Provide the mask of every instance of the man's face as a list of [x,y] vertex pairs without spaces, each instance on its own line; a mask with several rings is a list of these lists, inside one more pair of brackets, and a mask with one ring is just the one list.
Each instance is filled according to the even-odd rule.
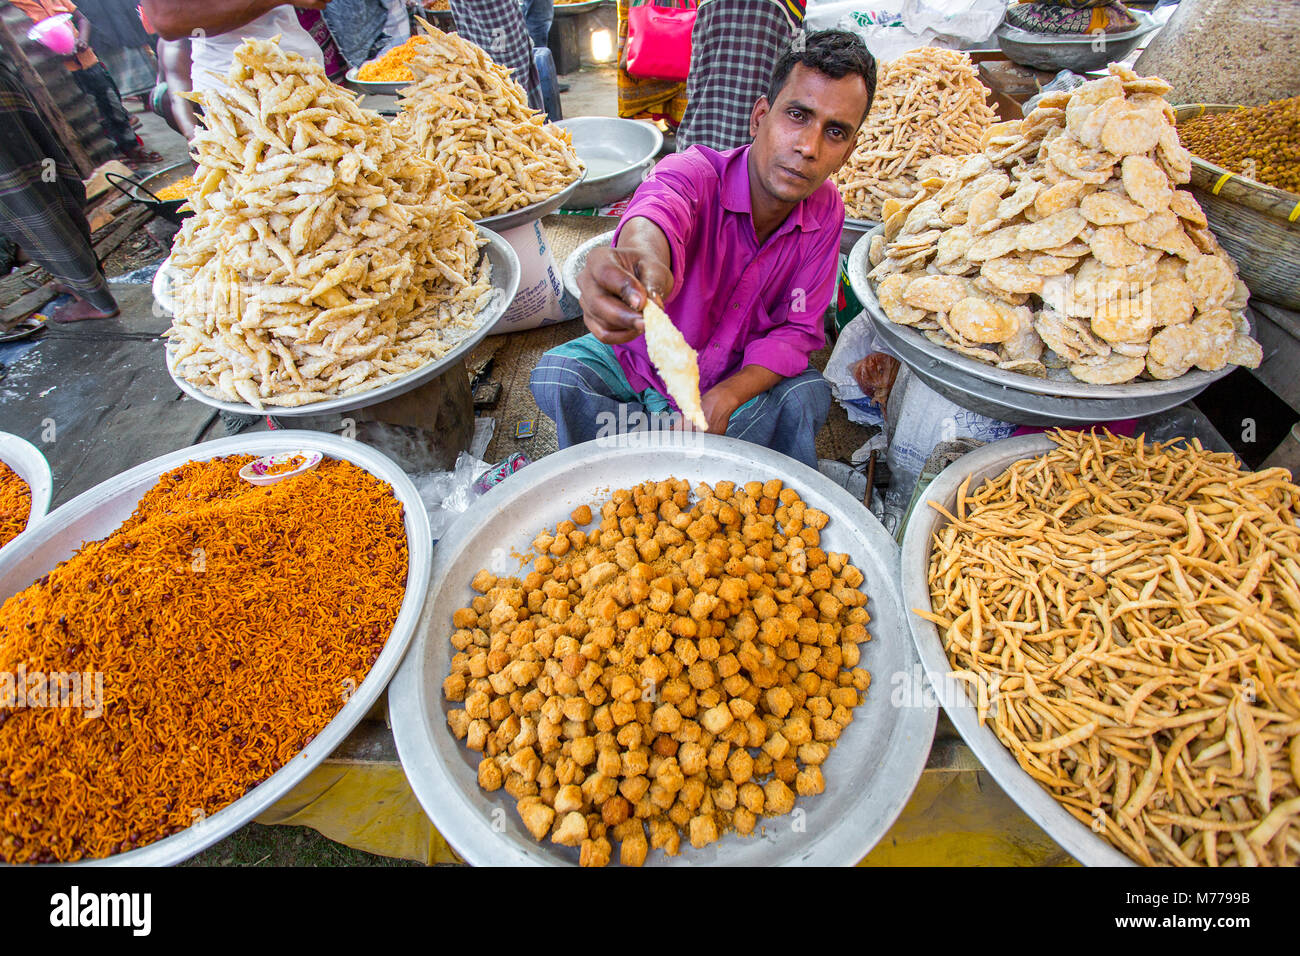
[[761,188],[781,202],[796,203],[809,196],[848,159],[855,144],[855,136],[867,107],[867,91],[865,81],[855,73],[835,79],[797,62],[773,104],[761,97],[751,114],[750,133],[753,138],[752,154]]

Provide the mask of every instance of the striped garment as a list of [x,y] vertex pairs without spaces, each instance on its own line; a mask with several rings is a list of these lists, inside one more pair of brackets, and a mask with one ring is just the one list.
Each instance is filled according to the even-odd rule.
[[80,177],[62,147],[32,103],[12,65],[0,57],[0,229],[45,270],[79,296],[103,312],[117,309],[92,247],[89,227],[84,214],[85,191]]
[[494,62],[506,68],[526,92],[529,106],[536,110],[545,110],[539,74],[534,63],[532,43],[526,28],[522,10],[517,0],[451,0],[450,6],[458,35],[486,51]]
[[687,82],[687,107],[677,134],[678,152],[699,144],[722,152],[750,143],[749,120],[755,102],[766,93],[777,60],[800,29],[805,5],[797,0],[704,0],[700,5],[692,35],[692,60]]

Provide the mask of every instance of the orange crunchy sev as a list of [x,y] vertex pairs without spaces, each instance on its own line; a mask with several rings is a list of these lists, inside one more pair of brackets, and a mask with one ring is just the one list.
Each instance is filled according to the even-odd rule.
[[260,488],[237,477],[254,456],[234,456],[184,465],[163,475],[117,532],[91,543],[0,607],[0,672],[95,672],[103,675],[102,715],[89,717],[80,707],[0,706],[0,861],[45,862],[100,858],[152,843],[222,809],[283,766],[323,730],[368,674],[392,630],[404,595],[408,558],[402,506],[387,485],[350,463],[328,459],[311,472]]

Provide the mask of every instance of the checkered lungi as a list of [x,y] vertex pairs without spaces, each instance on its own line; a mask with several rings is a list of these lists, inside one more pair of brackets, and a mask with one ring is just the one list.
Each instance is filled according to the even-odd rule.
[[14,68],[0,57],[0,229],[46,271],[99,310],[110,311],[117,309],[92,247],[89,227],[84,214],[85,190],[79,175],[59,142],[29,99]]
[[767,91],[776,62],[800,28],[803,4],[772,0],[702,0],[692,34],[692,59],[687,81],[687,107],[677,134],[677,150],[682,151],[697,143],[721,151],[750,143],[749,120],[754,105]]
[[485,50],[493,61],[509,70],[512,76],[525,90],[530,108],[541,111],[545,110],[539,74],[534,64],[532,41],[527,31],[521,7],[516,0],[451,0],[450,6],[457,32],[460,36]]

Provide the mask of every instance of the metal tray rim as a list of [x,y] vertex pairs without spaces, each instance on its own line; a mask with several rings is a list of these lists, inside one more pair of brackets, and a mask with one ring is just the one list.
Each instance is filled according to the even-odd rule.
[[507,212],[481,218],[475,222],[481,227],[501,232],[529,224],[557,210],[585,180],[586,173],[585,166],[582,174],[563,189],[549,197],[537,203]]
[[1054,379],[1043,379],[986,365],[931,342],[914,329],[896,326],[884,315],[867,274],[870,270],[868,259],[870,241],[884,226],[880,226],[865,234],[854,246],[849,256],[847,271],[851,287],[865,308],[883,324],[887,324],[889,337],[905,338],[918,350],[940,361],[992,383],[1051,396],[1111,400],[1154,397],[1163,394],[1181,393],[1194,389],[1198,392],[1230,373],[1235,366],[1230,365],[1216,372],[1193,370],[1176,379],[1119,385],[1099,385]]
[[[270,415],[280,418],[305,417],[354,410],[391,399],[428,382],[466,354],[486,336],[509,307],[517,292],[522,276],[518,258],[512,247],[499,234],[480,227],[479,231],[489,239],[489,244],[483,247],[482,254],[494,256],[504,262],[508,278],[502,286],[496,283],[500,263],[494,263],[492,285],[500,294],[494,297],[482,314],[478,325],[459,339],[449,352],[410,372],[403,378],[367,392],[325,400],[295,407],[267,405],[262,412],[247,404],[227,402],[214,397],[180,377],[175,370],[172,347],[169,342],[164,348],[166,369],[174,384],[188,397],[219,410],[255,417]],[[165,266],[154,276],[155,298],[165,309],[170,299],[167,280],[161,279]]]
[[1039,826],[1078,861],[1089,866],[1138,865],[1079,822],[1023,769],[990,728],[979,726],[975,707],[966,696],[964,688],[946,677],[952,668],[935,625],[911,612],[910,608],[928,608],[930,599],[927,576],[932,534],[948,522],[926,502],[935,502],[952,509],[958,488],[967,477],[997,475],[1015,462],[1041,455],[1056,446],[1046,435],[1035,434],[996,441],[973,451],[948,467],[932,482],[913,512],[904,534],[901,551],[902,591],[913,641],[933,690],[943,708],[967,745],[1012,800]]
[[26,527],[21,533],[10,541],[6,547],[12,546],[37,527],[49,511],[53,490],[51,469],[45,456],[35,445],[16,435],[0,431],[0,461],[9,467],[28,484],[31,497],[30,511]]
[[[305,449],[352,462],[390,485],[403,507],[408,546],[408,575],[403,602],[388,641],[363,682],[319,735],[288,763],[227,807],[177,834],[127,853],[55,866],[161,866],[179,863],[228,835],[278,801],[330,755],[373,706],[387,686],[413,638],[428,592],[432,545],[426,508],[412,481],[391,458],[360,442],[314,431],[286,430],[220,439],[182,449],[140,464],[90,489],[55,510],[41,524],[42,537],[31,537],[0,554],[0,602],[10,596],[8,577],[17,576],[22,587],[38,576],[19,566],[55,532],[74,526],[111,504],[116,489],[155,481],[160,474],[185,462],[230,454]],[[81,541],[71,542],[64,561]],[[121,518],[134,509],[134,501]]]

